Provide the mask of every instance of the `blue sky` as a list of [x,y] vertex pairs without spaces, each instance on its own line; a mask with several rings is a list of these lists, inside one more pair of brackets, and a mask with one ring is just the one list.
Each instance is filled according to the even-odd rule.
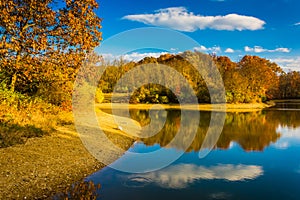
[[[269,59],[276,62],[286,70],[300,70],[300,0],[190,0],[186,1],[182,0],[129,0],[125,1],[113,0],[98,0],[100,7],[97,13],[99,17],[103,18],[102,27],[104,43],[109,38],[121,32],[137,28],[150,27],[161,27],[178,31],[190,37],[200,44],[194,48],[200,51],[222,55],[229,56],[232,60],[236,61],[246,54],[255,55]],[[192,49],[185,49],[186,48],[182,41],[176,41],[168,51],[174,53]],[[121,41],[116,44],[112,44],[117,48],[123,48],[132,41]],[[139,52],[139,54],[147,55],[149,52]],[[113,51],[105,53],[118,54]]]

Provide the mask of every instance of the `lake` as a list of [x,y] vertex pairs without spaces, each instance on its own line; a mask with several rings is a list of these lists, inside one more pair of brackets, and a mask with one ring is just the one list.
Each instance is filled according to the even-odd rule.
[[[102,187],[99,191],[100,199],[108,200],[129,199],[141,199],[145,200],[160,199],[198,199],[273,199],[299,199],[300,193],[300,101],[292,101],[275,104],[277,106],[256,112],[244,112],[226,113],[224,127],[220,136],[212,151],[203,158],[199,158],[199,151],[204,140],[210,122],[211,112],[200,112],[200,122],[194,138],[190,145],[186,148],[185,137],[181,138],[180,142],[169,144],[175,136],[180,127],[181,111],[177,110],[158,111],[155,118],[166,117],[166,122],[160,132],[150,137],[142,138],[132,144],[128,152],[146,153],[160,150],[167,152],[174,152],[182,154],[178,159],[162,169],[145,173],[131,173],[118,171],[109,167],[106,167],[86,178],[87,181],[91,180],[96,183],[100,183]],[[150,124],[149,110],[130,110],[131,118],[138,120],[142,126]],[[188,111],[189,120],[192,124],[199,111]],[[126,164],[126,160],[121,157],[117,162]],[[163,153],[160,159],[167,159]],[[144,164],[148,163],[135,163],[137,165]]]

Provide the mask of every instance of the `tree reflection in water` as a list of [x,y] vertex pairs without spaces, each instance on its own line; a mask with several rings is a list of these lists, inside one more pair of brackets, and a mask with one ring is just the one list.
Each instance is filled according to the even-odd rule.
[[[286,110],[285,112],[274,110],[261,110],[263,111],[251,112],[227,112],[225,122],[222,133],[215,147],[215,148],[226,149],[230,148],[233,141],[238,144],[246,151],[263,151],[266,147],[275,142],[281,137],[281,133],[277,131],[279,126],[285,127],[285,126],[293,128],[300,127],[300,113],[292,110]],[[143,143],[148,146],[152,146],[156,144],[160,145],[162,147],[171,147],[180,150],[184,150],[186,146],[185,143],[185,135],[179,140],[172,146],[169,144],[176,135],[180,127],[181,115],[181,111],[179,110],[172,109],[165,111],[157,111],[153,116],[159,119],[163,115],[168,115],[165,123],[163,129],[153,136],[139,139]],[[210,122],[211,116],[211,112],[207,111],[200,111],[200,121],[197,133],[192,143],[186,151],[188,152],[195,151],[199,151],[206,135]],[[141,126],[145,126],[151,123],[151,119],[149,114],[149,110],[131,109],[130,112],[131,118],[139,122]],[[188,121],[192,123],[194,119],[193,115],[195,115],[197,111],[189,111],[189,117]],[[184,130],[188,133],[195,130]],[[111,113],[108,109],[103,111]],[[156,123],[159,123],[159,120],[155,120]]]
[[[226,118],[222,133],[215,147],[215,148],[228,149],[232,142],[236,142],[246,151],[263,151],[265,147],[269,146],[271,143],[275,143],[280,138],[281,134],[276,130],[280,126],[286,126],[295,128],[300,126],[300,121],[298,120],[300,116],[299,112],[289,111],[279,113],[275,110],[262,110],[264,111],[252,112],[230,112],[226,113]],[[181,114],[180,110],[167,110],[167,119],[163,129],[152,137],[139,139],[148,146],[158,144],[163,147],[166,147],[175,136],[180,126]],[[187,150],[187,152],[194,151],[199,151],[208,129],[212,112],[200,111],[200,118],[199,126],[195,138],[190,146]],[[129,111],[133,120],[138,121],[143,127],[151,122],[148,110],[136,110],[134,109]],[[178,140],[176,144],[171,147],[181,150],[185,149],[185,139],[183,135],[182,140]],[[194,120],[193,116],[197,111],[189,111],[191,116],[187,119],[191,121]],[[156,117],[161,117],[159,116],[165,112],[158,111]],[[186,130],[190,132],[194,130]]]

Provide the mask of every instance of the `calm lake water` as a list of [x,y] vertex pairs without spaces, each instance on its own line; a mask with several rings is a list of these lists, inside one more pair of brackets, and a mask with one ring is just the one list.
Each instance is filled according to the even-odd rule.
[[[224,128],[214,149],[204,158],[200,159],[198,153],[209,125],[211,112],[200,112],[200,123],[194,140],[188,149],[184,150],[184,141],[171,146],[167,146],[176,134],[180,126],[180,120],[181,112],[177,110],[168,110],[165,114],[167,118],[163,129],[157,135],[134,142],[128,151],[141,153],[155,151],[161,149],[168,151],[183,152],[182,156],[170,165],[160,170],[146,173],[135,174],[122,172],[107,167],[86,178],[88,180],[92,180],[96,183],[100,183],[102,187],[99,191],[100,198],[105,200],[134,199],[150,200],[155,199],[171,199],[175,200],[190,199],[252,199],[300,199],[300,101],[278,103],[275,107],[257,112],[233,113],[226,113]],[[145,110],[130,110],[131,117],[144,125],[150,123],[149,112]],[[194,120],[193,116],[199,111],[189,111],[190,121]]]

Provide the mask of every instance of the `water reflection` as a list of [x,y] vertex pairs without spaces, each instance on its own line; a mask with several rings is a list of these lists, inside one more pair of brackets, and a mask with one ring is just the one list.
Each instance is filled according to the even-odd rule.
[[[251,180],[263,175],[263,170],[261,166],[253,165],[244,165],[220,164],[216,166],[204,167],[206,166],[198,166],[194,164],[176,164],[178,165],[173,165],[161,170],[144,174],[137,175],[130,175],[124,179],[126,179],[138,181],[142,183],[152,183],[164,188],[179,189],[185,188],[194,182],[202,179],[207,180],[222,179],[228,181],[236,181]],[[142,184],[140,185],[146,185]]]
[[[221,135],[213,151],[203,159],[199,159],[198,152],[205,137],[210,122],[211,112],[201,112],[200,121],[195,139],[183,155],[169,166],[158,171],[137,174],[122,172],[106,167],[86,179],[101,183],[103,187],[101,198],[110,200],[133,199],[171,199],[175,200],[188,199],[192,200],[203,199],[241,199],[245,200],[262,199],[272,199],[276,200],[287,199],[299,199],[300,193],[299,187],[300,183],[300,112],[296,110],[284,110],[275,108],[258,112],[232,113],[227,113],[224,127]],[[171,145],[168,144],[175,136],[180,126],[181,112],[177,110],[169,110],[165,112],[158,112],[153,117],[159,119],[162,114],[166,118],[166,122],[160,132],[148,138],[142,138],[134,142],[129,151],[139,152],[141,154],[156,151],[169,152],[184,151],[186,137],[183,133],[179,141]],[[130,110],[131,117],[136,120],[142,125],[150,124],[151,120],[148,110]],[[126,154],[117,161],[127,165]],[[157,160],[150,160],[149,163],[132,163],[136,165],[149,165]],[[195,111],[189,111],[189,121],[195,120],[193,116]],[[165,153],[161,155],[159,159],[166,159]],[[187,129],[187,133],[193,131]]]
[[[222,133],[215,147],[221,149],[227,149],[231,147],[233,143],[236,143],[246,151],[262,151],[271,144],[275,144],[281,137],[288,137],[282,127],[286,127],[290,129],[295,129],[296,127],[300,127],[300,112],[288,111],[269,110],[267,111],[230,113],[226,113],[226,118]],[[180,150],[184,150],[187,144],[186,143],[188,135],[182,135],[180,140],[170,146],[170,142],[176,135],[180,127],[181,114],[180,110],[167,110],[167,112],[158,112],[155,118],[160,118],[160,115],[167,115],[166,123],[161,131],[150,137],[146,137],[139,140],[148,146],[159,145],[162,147],[173,148]],[[196,136],[192,143],[186,151],[188,152],[195,151],[199,151],[207,132],[210,122],[211,112],[200,112],[200,121]],[[131,118],[139,122],[143,126],[148,125],[151,121],[148,110],[130,110],[130,111]],[[200,111],[189,111],[189,120],[192,124],[194,119],[193,115]],[[286,139],[276,146],[279,148],[283,148],[288,145]],[[187,128],[186,133],[194,131]],[[295,134],[293,137],[300,131],[294,130]]]
[[273,145],[275,148],[282,149],[286,149],[293,145],[299,145],[300,143],[300,128],[296,128],[285,126],[279,125],[279,128],[278,126],[277,131],[281,133],[281,136],[279,140]]
[[282,110],[292,110],[296,111],[298,110],[299,112],[300,108],[300,105],[299,100],[286,100],[282,102],[277,102],[275,106],[274,105],[273,109]]

